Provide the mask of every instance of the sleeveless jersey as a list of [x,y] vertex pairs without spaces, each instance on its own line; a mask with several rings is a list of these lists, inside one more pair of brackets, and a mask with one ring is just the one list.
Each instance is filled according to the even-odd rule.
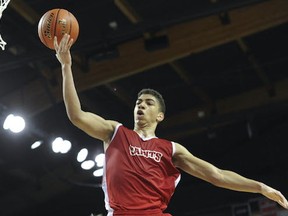
[[105,194],[105,205],[109,215],[149,215],[153,216],[166,215],[162,213],[166,208],[180,179],[180,171],[173,165],[172,158],[175,148],[174,143],[166,140],[155,137],[144,139],[139,136],[135,131],[128,129],[122,125],[118,125],[115,130],[114,134],[105,154],[105,162],[102,188]]

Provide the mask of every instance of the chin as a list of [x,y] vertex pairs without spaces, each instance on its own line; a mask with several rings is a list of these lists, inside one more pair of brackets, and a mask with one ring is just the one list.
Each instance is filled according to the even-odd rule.
[[135,124],[141,126],[146,124],[146,121],[138,119],[136,119],[135,122]]

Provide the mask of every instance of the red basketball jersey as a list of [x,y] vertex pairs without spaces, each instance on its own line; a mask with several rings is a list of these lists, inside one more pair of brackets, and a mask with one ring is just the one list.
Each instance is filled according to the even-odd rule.
[[105,159],[106,161],[103,179],[103,188],[105,195],[105,204],[109,215],[163,215],[162,212],[166,209],[170,199],[180,179],[180,171],[173,165],[172,158],[175,147],[172,142],[154,137],[147,139],[143,139],[135,131],[128,129],[122,125],[118,125],[115,131],[109,146],[106,151]]

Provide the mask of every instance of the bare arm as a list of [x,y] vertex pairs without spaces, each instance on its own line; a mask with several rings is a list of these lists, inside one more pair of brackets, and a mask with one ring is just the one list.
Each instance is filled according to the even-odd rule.
[[56,37],[54,40],[54,44],[56,52],[56,56],[61,64],[62,73],[63,81],[63,98],[65,105],[67,114],[71,122],[76,126],[91,136],[98,139],[108,142],[112,135],[116,125],[119,123],[112,121],[106,120],[99,116],[90,112],[86,112],[82,110],[80,102],[75,86],[71,67],[72,65],[72,61],[70,51],[71,46],[73,41],[71,40],[69,35],[65,35],[62,39],[58,45]]
[[208,182],[216,186],[232,190],[246,192],[255,193],[259,193],[274,201],[278,202],[282,206],[288,209],[288,203],[285,197],[278,191],[268,186],[263,183],[244,177],[234,172],[227,170],[223,170],[218,168],[211,164],[192,155],[186,148],[179,144],[176,144],[176,150],[174,156],[174,162],[175,166],[192,175]]

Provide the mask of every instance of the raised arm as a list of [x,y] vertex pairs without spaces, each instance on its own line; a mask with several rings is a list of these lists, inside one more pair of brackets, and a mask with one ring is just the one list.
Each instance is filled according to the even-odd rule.
[[75,86],[72,71],[72,60],[70,52],[70,49],[72,45],[73,39],[70,39],[70,35],[65,34],[59,44],[57,42],[57,38],[54,39],[54,44],[57,58],[61,65],[63,81],[63,98],[65,105],[67,114],[71,122],[76,126],[91,136],[98,139],[108,142],[112,135],[116,125],[118,122],[106,120],[99,116],[90,112],[86,112],[82,110],[80,102]]
[[288,203],[285,197],[278,191],[264,184],[264,183],[249,179],[229,170],[224,170],[220,169],[209,163],[196,157],[189,152],[186,148],[179,144],[176,144],[176,150],[173,158],[175,166],[181,169],[189,174],[211,183],[216,186],[232,190],[246,192],[255,193],[259,193],[274,201],[278,202],[283,207],[288,209]]

